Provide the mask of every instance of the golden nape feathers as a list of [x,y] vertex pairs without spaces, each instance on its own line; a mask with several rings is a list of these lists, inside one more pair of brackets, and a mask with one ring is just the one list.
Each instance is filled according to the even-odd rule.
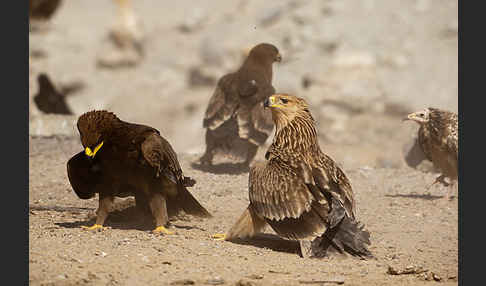
[[218,154],[232,159],[236,162],[244,160],[244,164],[248,166],[258,151],[258,147],[265,143],[272,131],[273,126],[270,113],[263,109],[263,100],[275,92],[272,82],[273,73],[272,64],[281,60],[281,56],[278,50],[274,45],[263,43],[252,48],[242,65],[236,72],[227,74],[220,78],[208,104],[202,126],[206,129],[206,151],[200,160],[203,165],[212,165],[214,156]]
[[[404,119],[417,122],[420,126],[418,133],[418,143],[426,157],[433,163],[436,168],[440,170],[442,174],[434,181],[432,185],[438,182],[451,187],[445,197],[449,199],[451,190],[458,178],[458,116],[455,112],[430,107],[410,114]],[[444,179],[447,177],[452,181],[449,185]]]
[[[241,217],[225,236],[226,241],[236,238],[250,237],[263,230],[266,225],[270,225],[275,232],[282,237],[301,241],[302,256],[324,256],[332,250],[364,257],[371,255],[366,245],[370,244],[369,234],[356,219],[354,195],[349,181],[344,173],[332,159],[320,150],[314,120],[304,99],[286,94],[274,94],[265,100],[264,106],[270,109],[276,128],[274,139],[265,156],[267,161],[257,163],[251,167],[249,177],[249,192],[250,204]],[[302,246],[311,244],[310,251]]]

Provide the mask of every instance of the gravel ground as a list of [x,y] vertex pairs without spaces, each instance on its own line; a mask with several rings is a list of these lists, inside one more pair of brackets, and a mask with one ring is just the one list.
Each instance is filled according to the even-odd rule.
[[[457,285],[458,259],[457,189],[452,201],[442,198],[447,190],[440,186],[425,190],[437,175],[426,161],[416,169],[408,167],[403,158],[417,131],[417,124],[400,121],[407,112],[431,106],[457,111],[458,87],[457,1],[428,0],[404,1],[371,0],[361,1],[221,1],[136,1],[133,6],[142,23],[145,36],[145,57],[136,67],[119,69],[98,68],[95,59],[106,50],[106,35],[115,18],[115,7],[111,1],[98,1],[95,7],[90,1],[70,0],[64,2],[50,23],[47,32],[29,33],[30,64],[29,71],[29,279],[31,285],[331,285],[418,285],[434,283],[434,273],[443,285]],[[285,60],[274,66],[274,85],[277,91],[293,93],[306,99],[317,122],[321,148],[342,166],[350,179],[357,199],[358,216],[371,233],[373,260],[336,257],[319,260],[305,260],[300,257],[296,243],[276,238],[271,230],[255,239],[234,243],[211,240],[210,234],[226,231],[239,216],[248,203],[247,173],[207,172],[193,165],[205,149],[202,118],[216,79],[238,67],[247,49],[261,42],[270,42],[278,46]],[[183,216],[172,220],[175,235],[161,236],[151,234],[152,223],[137,219],[132,198],[118,199],[117,209],[107,220],[108,229],[101,232],[83,231],[80,226],[92,224],[98,199],[79,200],[67,181],[66,161],[81,149],[75,123],[79,115],[94,108],[103,108],[114,112],[123,120],[150,125],[160,130],[178,153],[184,172],[199,182],[190,190],[215,217],[205,220]],[[85,87],[66,99],[74,114],[70,116],[43,114],[31,100],[38,88],[36,76],[44,71],[59,85],[80,81]],[[421,273],[398,275],[388,274],[390,266],[392,270],[427,270]],[[190,80],[195,71],[209,78],[200,86]],[[271,137],[256,157],[260,161]]]

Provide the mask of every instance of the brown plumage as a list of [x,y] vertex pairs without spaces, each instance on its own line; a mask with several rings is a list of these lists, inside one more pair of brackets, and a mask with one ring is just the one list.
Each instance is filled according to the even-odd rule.
[[49,114],[51,113],[56,114],[73,114],[73,113],[67,104],[65,98],[75,92],[83,88],[83,84],[79,82],[75,82],[69,85],[61,86],[56,87],[54,84],[45,73],[39,74],[37,79],[39,88],[38,92],[34,96],[34,101],[37,107],[43,112]]
[[238,71],[223,76],[219,81],[207,107],[202,126],[206,129],[206,152],[201,158],[201,164],[212,164],[213,158],[216,154],[220,154],[231,157],[237,160],[244,160],[247,166],[257,153],[258,147],[264,143],[271,133],[273,126],[270,113],[263,108],[263,100],[275,92],[272,82],[273,73],[272,68],[272,63],[282,60],[278,50],[274,45],[263,43],[251,49],[248,56]]
[[[458,176],[458,114],[448,111],[430,107],[410,114],[404,120],[412,120],[416,122],[420,125],[418,132],[418,143],[426,157],[434,164],[434,166],[443,173],[436,179],[433,184],[440,182],[447,186],[449,184],[444,181],[445,177],[450,178],[453,182],[457,180]],[[446,196],[448,200],[449,194],[454,184],[452,182],[451,187]]]
[[304,249],[303,245],[310,245],[310,256],[325,256],[330,249],[365,257],[371,255],[365,244],[370,244],[369,235],[357,221],[355,211],[355,202],[351,185],[345,174],[331,158],[322,152],[319,146],[314,120],[305,101],[301,98],[285,94],[277,94],[268,98],[264,104],[270,108],[276,128],[274,140],[265,156],[267,161],[258,163],[251,167],[249,177],[249,195],[250,203],[246,211],[224,237],[226,239],[250,237],[263,230],[268,223],[276,233],[285,238],[301,241],[301,248],[303,256],[309,249]]
[[151,127],[122,121],[115,114],[105,111],[90,111],[80,116],[77,124],[82,144],[85,149],[85,154],[79,153],[72,157],[67,164],[68,177],[73,188],[77,195],[83,199],[91,198],[95,193],[99,193],[99,205],[96,222],[92,229],[101,228],[112,206],[114,196],[134,195],[138,207],[150,210],[155,220],[156,227],[155,232],[171,233],[163,227],[168,223],[168,216],[175,214],[182,210],[189,214],[204,217],[210,217],[209,213],[189,192],[186,187],[194,186],[195,180],[184,176],[176,155],[168,141],[161,137],[159,131]]
[[62,2],[61,0],[29,0],[29,21],[30,19],[39,20],[47,20],[52,17],[52,16],[56,11],[59,7]]

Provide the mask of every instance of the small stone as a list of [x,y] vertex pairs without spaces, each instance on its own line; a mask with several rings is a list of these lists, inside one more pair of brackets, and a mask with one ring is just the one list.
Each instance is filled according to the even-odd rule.
[[225,281],[220,277],[213,277],[215,278],[211,278],[207,280],[206,280],[205,284],[210,285],[221,285],[225,283]]
[[187,279],[180,279],[182,280],[177,280],[170,283],[170,285],[195,285],[195,282],[193,280]]
[[263,279],[264,277],[263,275],[259,274],[252,274],[246,277],[248,278],[258,280]]
[[258,285],[254,282],[247,280],[242,279],[238,281],[235,284],[235,286],[254,286]]
[[435,281],[441,281],[442,279],[440,276],[434,273],[432,273],[432,276]]
[[259,17],[258,21],[261,26],[266,27],[270,26],[271,25],[277,21],[281,16],[283,11],[282,7],[273,7],[263,11],[263,14]]

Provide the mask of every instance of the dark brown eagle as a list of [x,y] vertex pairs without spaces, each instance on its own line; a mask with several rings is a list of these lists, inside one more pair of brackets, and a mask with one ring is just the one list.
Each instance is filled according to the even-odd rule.
[[61,0],[29,0],[29,19],[40,20],[44,21],[50,19],[54,14],[59,7],[62,2]]
[[281,61],[281,56],[278,50],[274,45],[263,43],[252,48],[248,56],[238,71],[223,76],[218,82],[215,90],[209,102],[202,125],[206,128],[206,151],[200,160],[202,164],[211,165],[215,154],[222,154],[240,160],[244,160],[247,166],[257,153],[258,147],[264,143],[271,133],[273,126],[270,113],[263,108],[263,101],[275,92],[272,82],[272,63]]
[[138,208],[150,210],[155,220],[156,227],[154,232],[172,234],[165,227],[168,222],[168,216],[182,210],[188,214],[204,217],[210,217],[209,212],[186,190],[196,182],[192,179],[184,176],[176,155],[168,141],[161,137],[159,131],[151,127],[122,121],[113,113],[103,110],[88,112],[80,116],[77,123],[81,141],[85,151],[75,155],[67,162],[67,171],[69,180],[76,194],[82,199],[87,199],[93,197],[95,193],[99,193],[99,207],[97,211],[96,223],[88,229],[101,228],[112,207],[114,196],[134,195]]
[[[427,159],[431,161],[437,169],[439,169],[442,173],[428,188],[438,182],[451,187],[446,195],[446,199],[448,199],[454,183],[458,178],[458,114],[448,111],[430,107],[410,114],[403,120],[411,120],[417,122],[420,126],[418,133],[418,143]],[[447,177],[453,182],[450,184],[443,180]]]
[[68,115],[73,114],[66,101],[66,97],[84,88],[84,84],[80,82],[75,82],[63,85],[58,85],[57,88],[50,79],[46,73],[40,73],[37,78],[39,88],[38,92],[34,96],[34,102],[39,109],[43,112],[49,114],[64,114]]
[[372,256],[366,246],[369,242],[370,235],[356,219],[355,210],[355,202],[351,185],[345,174],[331,158],[322,152],[319,146],[314,120],[305,101],[301,98],[286,94],[274,94],[265,101],[265,106],[269,107],[276,127],[275,136],[272,144],[265,155],[267,161],[257,163],[251,167],[249,177],[249,194],[250,204],[232,228],[224,235],[218,235],[214,237],[228,240],[253,236],[264,229],[267,224],[281,237],[300,241],[303,256],[318,257],[325,256],[330,249],[362,257]]

